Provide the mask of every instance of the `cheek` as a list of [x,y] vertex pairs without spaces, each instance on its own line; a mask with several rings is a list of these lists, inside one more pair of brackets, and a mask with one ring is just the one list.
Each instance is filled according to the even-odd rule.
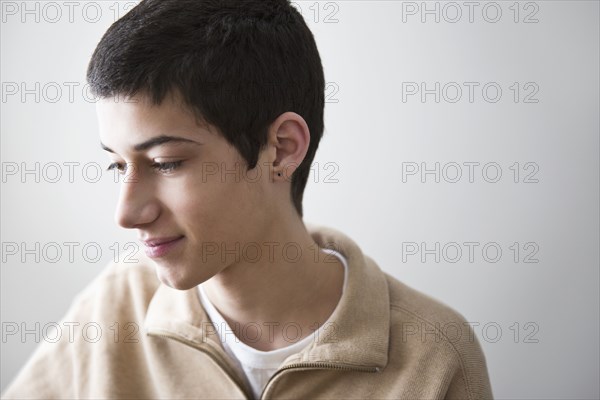
[[249,212],[245,204],[248,196],[243,190],[243,185],[239,183],[222,181],[218,178],[202,180],[200,179],[184,179],[176,185],[172,185],[164,193],[165,197],[164,203],[179,226],[183,227],[191,234],[199,239],[207,240],[211,238],[227,238],[233,236],[243,222],[243,216]]
[[[201,242],[214,240],[228,242],[232,240],[241,241],[250,236],[254,236],[254,229],[260,229],[260,224],[264,223],[265,203],[261,180],[248,182],[241,177],[233,174],[223,176],[219,173],[212,176],[204,176],[190,173],[180,179],[173,179],[166,182],[161,189],[162,202],[178,226],[186,231],[188,236],[195,241]],[[228,170],[234,170],[231,165]]]

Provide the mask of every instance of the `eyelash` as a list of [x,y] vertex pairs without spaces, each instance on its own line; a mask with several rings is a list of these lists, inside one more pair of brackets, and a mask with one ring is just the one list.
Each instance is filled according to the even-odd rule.
[[[159,172],[168,173],[172,172],[180,167],[183,162],[182,160],[178,161],[157,163],[159,162],[152,163],[150,166]],[[114,162],[107,167],[107,171],[110,171],[116,169],[121,173],[125,173],[127,166],[121,163]]]

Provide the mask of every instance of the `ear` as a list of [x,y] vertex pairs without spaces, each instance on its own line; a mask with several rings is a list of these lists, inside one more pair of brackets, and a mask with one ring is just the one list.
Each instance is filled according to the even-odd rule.
[[270,125],[268,134],[269,144],[275,148],[275,156],[271,168],[273,172],[273,180],[278,181],[291,180],[292,175],[304,159],[307,153],[310,142],[310,131],[304,119],[299,115],[293,112],[286,112],[281,115]]

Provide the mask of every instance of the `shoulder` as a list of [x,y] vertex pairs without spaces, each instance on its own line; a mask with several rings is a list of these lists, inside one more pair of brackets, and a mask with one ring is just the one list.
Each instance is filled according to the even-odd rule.
[[141,319],[145,313],[149,303],[160,284],[151,260],[144,257],[134,262],[109,263],[73,300],[70,313],[98,314],[94,316],[101,319],[109,313],[111,318],[123,315],[130,317],[136,316]]
[[445,323],[460,322],[466,322],[464,316],[456,310],[439,300],[407,285],[387,273],[384,273],[388,284],[390,297],[390,308],[397,313],[402,314],[399,318],[411,321],[416,320],[440,325]]
[[135,360],[142,359],[145,350],[144,337],[140,330],[150,301],[159,285],[159,281],[155,274],[153,265],[146,260],[133,263],[112,263],[106,266],[72,301],[66,314],[59,323],[52,323],[54,330],[40,344],[3,395],[3,398],[66,398],[111,397],[106,395],[102,396],[91,396],[94,390],[98,390],[102,393],[107,393],[114,387],[100,383],[106,381],[117,382],[115,374],[123,373],[123,360]]
[[443,302],[405,284],[387,273],[384,273],[389,289],[391,321],[395,328],[401,329],[404,336],[419,336],[422,343],[458,344],[462,346],[466,343],[476,341],[471,325],[461,313]]
[[436,299],[405,284],[384,272],[388,284],[390,300],[390,336],[392,362],[405,362],[410,359],[418,365],[427,365],[434,371],[450,381],[447,389],[449,398],[458,393],[457,397],[478,398],[492,398],[491,389],[486,360],[479,341],[473,330],[474,322],[470,322],[459,312],[441,301]]

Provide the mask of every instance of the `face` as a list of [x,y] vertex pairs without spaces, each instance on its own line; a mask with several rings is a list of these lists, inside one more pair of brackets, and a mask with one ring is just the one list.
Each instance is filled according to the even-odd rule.
[[224,256],[223,249],[233,249],[252,241],[260,243],[260,239],[276,217],[272,211],[275,201],[271,192],[273,171],[268,168],[268,157],[273,154],[267,149],[260,154],[258,166],[247,172],[242,156],[211,126],[199,126],[193,114],[172,97],[167,97],[160,106],[153,106],[144,96],[136,96],[127,102],[108,98],[97,103],[97,109],[101,142],[110,158],[111,168],[119,169],[122,174],[120,194],[116,212],[116,222],[124,228],[136,229],[149,257],[157,263],[157,275],[162,282],[174,288],[184,290],[198,285],[216,274],[234,261],[234,256]]

